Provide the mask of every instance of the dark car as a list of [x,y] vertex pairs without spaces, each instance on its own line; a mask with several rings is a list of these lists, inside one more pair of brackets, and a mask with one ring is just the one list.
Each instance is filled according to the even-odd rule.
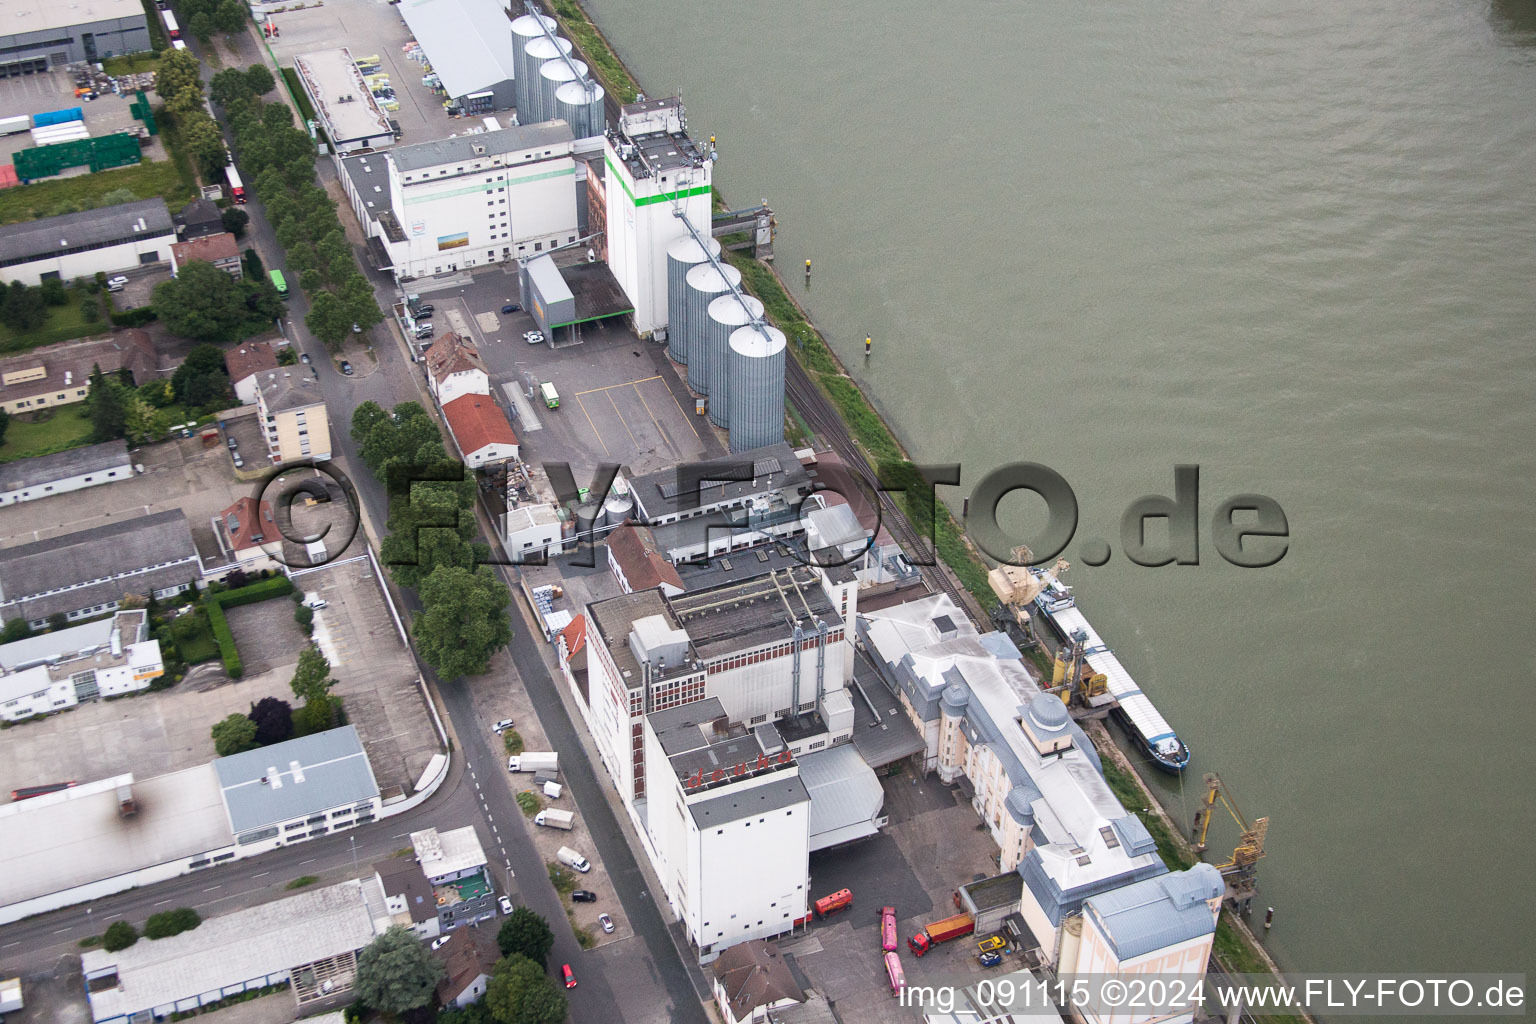
[[515,303],[510,303],[503,306],[501,310],[501,314],[507,314],[519,312],[521,309],[520,305]]
[[418,318],[430,316],[435,310],[435,306],[431,302],[414,307],[412,310],[412,315]]
[[572,892],[571,897],[573,901],[591,903],[597,901],[597,894],[591,890],[577,889]]
[[354,373],[353,368],[349,361],[343,360],[340,363],[340,369],[343,374],[350,376]]
[[995,951],[989,951],[978,954],[978,960],[983,967],[990,967],[995,966],[1001,963],[1003,958],[1001,954]]

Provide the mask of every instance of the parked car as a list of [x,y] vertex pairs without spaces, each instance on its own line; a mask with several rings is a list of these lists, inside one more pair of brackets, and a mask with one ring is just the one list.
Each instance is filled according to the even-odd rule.
[[450,934],[440,936],[432,941],[431,945],[431,949],[435,951],[447,943],[451,938],[451,932]]
[[513,911],[513,906],[509,896],[504,895],[499,898],[498,904],[502,915],[510,915]]
[[232,451],[238,447],[238,443],[235,437],[229,435],[226,440],[228,448]]
[[425,325],[418,327],[415,332],[415,337],[419,340],[423,340],[428,339],[434,336],[434,327],[429,323]]
[[541,343],[545,340],[542,332],[535,330],[531,330],[524,333],[523,337],[528,344],[537,344]]
[[577,983],[573,972],[569,964],[562,964],[562,975],[564,980],[565,988],[570,989],[576,987]]
[[352,328],[353,333],[362,333],[362,327],[357,323],[353,323]]
[[499,735],[514,726],[514,720],[509,718],[497,722],[493,727],[494,732]]
[[597,894],[591,890],[577,889],[572,892],[571,897],[573,901],[591,903],[597,901]]
[[129,279],[125,276],[119,275],[108,279],[107,284],[109,288],[115,286],[120,288],[128,283]]
[[232,457],[233,465],[237,468],[243,468],[244,462],[242,457],[238,451],[232,451]]
[[598,922],[600,926],[605,933],[610,934],[614,932],[615,928],[613,920],[607,913],[599,914]]
[[978,960],[983,967],[991,967],[999,965],[1003,959],[1002,955],[998,952],[994,951],[988,951],[978,954]]
[[435,310],[435,306],[430,303],[425,303],[414,307],[411,311],[413,316],[418,318],[429,317]]
[[353,375],[354,373],[352,366],[349,361],[343,359],[340,363],[340,369],[343,374],[349,376]]
[[508,303],[502,307],[501,312],[503,314],[507,314],[519,312],[521,309],[520,305],[515,303]]
[[307,353],[301,353],[300,360],[304,365],[310,365],[312,362],[310,355]]

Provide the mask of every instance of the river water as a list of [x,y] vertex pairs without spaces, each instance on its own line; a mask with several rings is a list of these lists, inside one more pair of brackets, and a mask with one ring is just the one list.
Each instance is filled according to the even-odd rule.
[[[780,217],[779,265],[840,354],[921,461],[964,463],[961,496],[989,469],[1026,458],[1055,468],[1076,490],[1082,522],[1067,555],[1081,606],[1194,750],[1191,775],[1166,793],[1176,818],[1193,814],[1203,771],[1220,771],[1247,815],[1272,818],[1258,904],[1278,908],[1270,947],[1293,970],[1525,969],[1532,961],[1532,633],[1536,560],[1536,188],[1536,4],[1516,0],[1350,3],[1286,0],[1276,4],[997,2],[933,5],[904,0],[727,4],[593,1],[593,16],[650,89],[682,92],[695,138],[719,137],[718,187],[739,207],[765,196]],[[1120,552],[1119,515],[1139,495],[1172,492],[1175,463],[1201,465],[1201,564],[1139,568]],[[1272,496],[1290,518],[1290,552],[1272,569],[1237,569],[1218,558],[1206,525],[1219,502],[1241,491]],[[1024,534],[1040,526],[1039,506],[1009,498],[1004,518]],[[1080,564],[1084,538],[1108,539],[1115,556],[1100,569]],[[797,279],[805,257],[815,260],[810,290]]]

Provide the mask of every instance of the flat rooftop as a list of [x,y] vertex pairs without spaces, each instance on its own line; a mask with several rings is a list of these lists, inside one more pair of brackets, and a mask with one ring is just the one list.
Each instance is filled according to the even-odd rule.
[[805,566],[806,559],[789,546],[780,541],[713,557],[706,562],[684,562],[676,567],[687,591],[697,591],[729,583],[742,581],[761,576],[772,570]]
[[[634,308],[606,263],[599,261],[575,264],[560,269],[560,273],[574,300],[575,312],[572,323],[579,323],[616,316],[633,312]],[[560,323],[550,326],[565,326]]]
[[760,576],[684,594],[670,599],[670,606],[682,628],[687,631],[701,659],[743,650],[789,636],[797,624],[814,634],[814,623],[819,619],[831,627],[843,623],[833,604],[822,589],[816,569],[801,565],[775,570]]
[[[796,502],[810,491],[810,475],[787,442],[630,478],[631,491],[650,520],[700,507],[777,491],[793,490]],[[710,481],[709,472],[734,473],[750,466],[752,479]],[[698,480],[697,494],[684,482]]]
[[[682,627],[658,589],[651,589],[592,603],[587,608],[589,625],[595,629],[597,638],[608,650],[615,665],[629,686],[640,686],[640,669],[627,640],[637,619],[660,615],[671,629]],[[684,665],[677,668],[682,672],[693,671]]]
[[706,156],[687,134],[681,102],[677,97],[640,100],[621,107],[620,127],[627,133],[623,136],[633,148],[618,151],[632,177],[638,179],[650,177],[652,173],[691,167],[703,167]]
[[0,804],[0,849],[4,849],[6,870],[0,873],[0,905],[6,905],[154,865],[188,858],[232,845],[234,836],[227,825],[218,779],[210,764],[131,783],[138,811],[134,817],[120,818],[117,785],[132,775],[88,783],[69,790],[16,803]]
[[366,81],[347,48],[339,48],[298,55],[293,63],[316,105],[317,111],[332,141],[339,144],[383,136],[393,138],[388,119],[377,103]]
[[369,801],[380,794],[355,726],[348,726],[221,758],[213,761],[228,809],[231,830],[241,833],[344,805]]

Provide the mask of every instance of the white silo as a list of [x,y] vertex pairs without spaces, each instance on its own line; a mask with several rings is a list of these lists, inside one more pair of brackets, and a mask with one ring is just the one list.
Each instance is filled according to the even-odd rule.
[[566,120],[577,139],[589,138],[603,135],[606,127],[605,92],[599,84],[589,78],[582,82],[568,82],[559,86],[555,93],[555,101],[552,118]]
[[784,334],[772,325],[762,324],[740,327],[730,337],[729,367],[730,410],[729,447],[732,454],[782,442],[784,438],[784,405],[786,342]]
[[541,69],[550,62],[563,63],[562,56],[570,53],[573,44],[562,37],[555,37],[553,42],[547,37],[541,36],[530,41],[524,49],[524,76],[514,80],[516,98],[519,104],[518,115],[521,124],[531,124],[549,120],[552,115],[545,109],[543,83],[540,74]]
[[543,15],[537,16],[525,14],[512,21],[511,26],[515,94],[520,98],[521,83],[531,80],[527,67],[525,49],[528,44],[535,39],[544,37],[545,27],[553,34],[557,29],[557,22],[552,18]]
[[614,485],[603,505],[603,520],[607,527],[616,528],[634,515],[634,500],[628,489],[616,479]]
[[540,113],[540,120],[550,120],[556,117],[556,94],[562,85],[581,82],[587,75],[588,66],[584,61],[573,58],[547,60],[540,68],[537,77],[537,84],[539,95],[536,105]]
[[703,349],[702,332],[708,317],[709,304],[714,298],[740,284],[740,273],[733,267],[724,264],[717,270],[713,264],[702,264],[689,271],[686,277],[686,300],[688,304],[684,325],[687,335],[683,343],[688,356],[688,386],[697,393],[707,395],[710,382],[707,354]]
[[710,256],[718,258],[721,252],[720,244],[714,238],[706,238],[702,248],[690,235],[673,240],[667,251],[668,356],[675,362],[686,365],[688,358],[686,343],[687,301],[686,278],[689,271],[699,264],[707,263]]
[[730,405],[730,390],[728,385],[730,340],[735,331],[761,317],[763,313],[763,304],[753,296],[744,294],[741,301],[731,293],[713,299],[708,307],[706,322],[700,334],[699,344],[707,370],[710,399],[708,409],[710,421],[716,426],[729,427]]

